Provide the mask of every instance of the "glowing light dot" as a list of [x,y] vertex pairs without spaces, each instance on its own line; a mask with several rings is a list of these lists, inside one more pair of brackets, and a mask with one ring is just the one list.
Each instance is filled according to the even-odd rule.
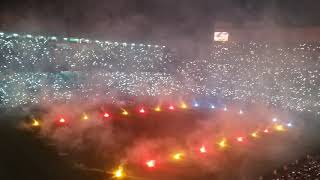
[[244,138],[242,137],[238,137],[237,140],[239,142],[243,142]]
[[148,160],[146,163],[147,167],[152,168],[154,168],[156,165],[156,161],[154,160]]
[[292,127],[292,123],[288,123],[287,125],[288,127]]
[[144,108],[142,108],[138,111],[141,113],[145,113],[145,112]]
[[160,112],[161,110],[160,106],[156,107],[155,110],[156,112]]
[[182,103],[181,106],[182,109],[186,109],[187,107],[188,106],[184,103]]
[[213,105],[210,106],[211,109],[215,109],[215,106]]
[[228,110],[226,106],[223,110],[226,111]]
[[104,113],[103,117],[104,116],[106,118],[110,117],[110,114],[108,113]]
[[83,116],[83,120],[88,120],[89,118],[85,113]]
[[65,123],[65,119],[64,118],[60,118],[59,121],[61,123]]
[[266,129],[265,128],[264,133],[269,133],[269,131],[270,130]]
[[202,145],[199,150],[201,154],[202,153],[206,153],[207,151],[205,146],[203,145]]
[[182,153],[177,153],[173,155],[173,159],[176,160],[181,160],[183,158],[184,154]]
[[284,131],[285,130],[283,126],[281,125],[276,125],[275,128],[277,131]]
[[39,121],[38,121],[34,119],[32,125],[32,126],[36,127],[41,125],[40,124]]
[[174,110],[174,106],[170,105],[172,106],[169,106],[169,110]]
[[194,107],[199,107],[199,104],[198,103],[194,103]]
[[272,120],[273,122],[277,122],[278,121],[277,118],[273,118]]
[[219,142],[218,143],[219,147],[221,148],[225,148],[227,145],[226,139],[223,139]]
[[239,114],[243,114],[243,111],[241,110],[240,109]]
[[126,116],[130,114],[125,110],[123,110],[122,115]]
[[258,133],[257,132],[253,132],[251,135],[252,137],[257,138],[258,137]]
[[123,167],[120,166],[120,167],[113,172],[113,177],[115,178],[119,178],[117,179],[122,178],[125,176],[124,172]]

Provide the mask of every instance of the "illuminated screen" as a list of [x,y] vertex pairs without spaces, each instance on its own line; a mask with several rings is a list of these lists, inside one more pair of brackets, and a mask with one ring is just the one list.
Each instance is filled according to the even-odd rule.
[[229,33],[227,32],[215,32],[214,35],[214,41],[217,41],[224,42],[228,41],[229,37]]

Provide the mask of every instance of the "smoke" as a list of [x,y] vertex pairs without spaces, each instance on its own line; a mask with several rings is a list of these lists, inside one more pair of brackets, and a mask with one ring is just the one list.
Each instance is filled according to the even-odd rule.
[[[276,115],[280,119],[288,118],[287,113],[273,112],[261,105],[252,107],[240,115],[238,111],[239,106],[229,107],[227,112],[221,110],[209,111],[202,110],[198,111],[185,110],[185,112],[164,112],[156,113],[147,108],[147,114],[139,114],[135,108],[119,103],[119,106],[110,105],[100,106],[86,106],[74,104],[52,106],[47,108],[47,112],[41,115],[42,122],[41,129],[41,134],[58,148],[60,152],[68,153],[77,162],[83,163],[87,166],[102,169],[111,168],[122,163],[131,171],[131,175],[137,177],[149,176],[155,179],[179,179],[189,177],[189,179],[203,177],[216,177],[220,179],[230,179],[253,178],[268,172],[282,164],[298,157],[306,151],[303,147],[304,143],[299,142],[303,131],[303,126],[299,125],[284,132],[276,132],[270,120]],[[157,164],[152,174],[146,165],[147,160],[154,160]],[[182,161],[175,161],[172,157],[176,152],[184,155]],[[129,113],[129,117],[121,116],[121,111],[124,107]],[[62,125],[58,122],[62,116],[67,122]],[[219,144],[222,140],[226,140],[226,146],[222,148]],[[103,118],[104,111],[110,113],[110,118]],[[203,146],[206,148],[206,153],[201,153],[199,149]],[[270,129],[270,134],[262,133],[266,128]],[[243,137],[243,142],[238,142],[236,137]],[[257,131],[257,138],[250,135]],[[84,115],[88,116],[87,120],[82,119]],[[264,163],[263,168],[258,164]]]

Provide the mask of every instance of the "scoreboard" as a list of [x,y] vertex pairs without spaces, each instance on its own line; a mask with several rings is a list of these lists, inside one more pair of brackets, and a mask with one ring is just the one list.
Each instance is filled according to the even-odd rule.
[[227,42],[229,39],[229,33],[227,32],[214,32],[214,41],[221,42]]

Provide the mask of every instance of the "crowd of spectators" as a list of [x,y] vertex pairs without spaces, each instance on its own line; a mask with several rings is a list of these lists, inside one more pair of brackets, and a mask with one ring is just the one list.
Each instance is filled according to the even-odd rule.
[[211,46],[211,53],[204,58],[182,59],[171,53],[170,48],[164,46],[113,42],[72,38],[63,38],[0,33],[0,69],[1,75],[0,90],[1,104],[12,106],[30,103],[38,103],[43,101],[68,100],[81,97],[87,98],[113,96],[115,92],[132,96],[170,96],[174,95],[189,96],[208,96],[244,102],[262,102],[267,105],[298,111],[315,112],[319,114],[320,102],[320,43],[296,43],[284,44],[249,42],[243,43],[235,42],[217,43]]
[[276,170],[274,170],[272,174],[264,177],[261,177],[258,179],[263,180],[319,180],[320,178],[320,157],[318,156],[310,156],[308,155],[307,157],[303,159],[297,160],[291,164],[285,165],[281,168]]

